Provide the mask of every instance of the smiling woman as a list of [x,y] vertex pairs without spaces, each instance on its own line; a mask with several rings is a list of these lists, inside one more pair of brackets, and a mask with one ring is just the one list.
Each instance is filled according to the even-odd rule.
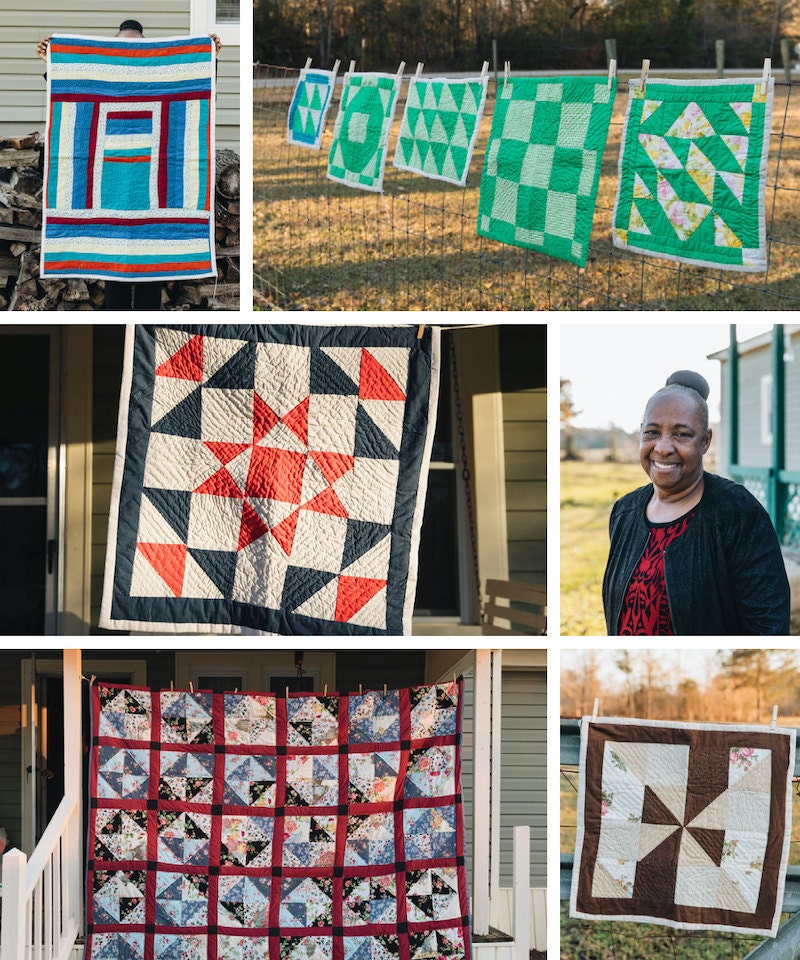
[[648,400],[642,423],[639,460],[651,483],[621,498],[613,508],[610,521],[611,547],[603,584],[603,597],[608,635],[780,635],[789,633],[789,586],[777,536],[765,510],[744,487],[704,471],[703,460],[712,439],[706,402],[709,389],[704,377],[691,371],[678,371]]

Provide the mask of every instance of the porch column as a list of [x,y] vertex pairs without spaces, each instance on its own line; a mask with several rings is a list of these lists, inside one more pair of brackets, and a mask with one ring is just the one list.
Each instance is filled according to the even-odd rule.
[[473,816],[473,934],[484,937],[489,931],[490,851],[491,834],[491,668],[492,652],[488,650],[475,650],[474,703]]
[[784,348],[784,324],[775,324],[772,333],[772,369],[773,391],[772,422],[772,458],[768,500],[769,512],[780,539],[783,532],[783,501],[780,474],[785,468],[785,381]]
[[727,395],[729,416],[728,447],[728,468],[739,465],[739,380],[738,347],[736,329],[736,324],[731,324],[728,357],[728,386]]
[[[64,715],[63,719],[64,737],[64,797],[74,798],[77,808],[75,823],[83,825],[82,797],[83,746],[82,741],[82,706],[83,702],[81,685],[82,659],[81,650],[64,650],[63,663]],[[62,886],[64,917],[81,916],[83,909],[83,892],[82,872],[83,856],[81,840],[82,829],[68,830],[64,842],[64,856],[65,862],[62,866],[65,881]]]

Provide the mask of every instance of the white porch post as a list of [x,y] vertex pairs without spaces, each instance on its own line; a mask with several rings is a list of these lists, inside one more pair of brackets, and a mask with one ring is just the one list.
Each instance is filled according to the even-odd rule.
[[11,850],[3,856],[3,916],[0,928],[0,954],[4,960],[23,960],[27,943],[28,929],[26,922],[26,875],[27,857],[21,850]]
[[[82,771],[83,767],[81,670],[82,656],[79,650],[64,650],[63,671],[64,698],[64,796],[75,798],[77,809],[77,825],[83,824],[82,801]],[[66,917],[81,917],[83,906],[81,831],[80,827],[76,830],[69,831],[66,839],[62,868],[63,911]]]
[[530,887],[530,828],[527,824],[513,827],[513,932],[516,960],[528,960],[530,950],[531,910]]
[[491,903],[498,898],[500,886],[500,833],[501,811],[502,742],[502,650],[494,650],[491,654],[490,669],[491,673],[491,763],[490,800],[491,807],[490,824],[490,882],[489,891],[491,920]]
[[473,814],[473,934],[484,937],[489,931],[489,923],[491,816],[491,672],[492,651],[488,650],[476,650],[474,676],[474,713]]

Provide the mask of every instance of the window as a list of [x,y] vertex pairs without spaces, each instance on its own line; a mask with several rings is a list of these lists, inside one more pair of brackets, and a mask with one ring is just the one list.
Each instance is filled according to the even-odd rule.
[[191,17],[190,30],[192,34],[200,34],[213,33],[217,34],[224,46],[233,45],[237,47],[240,43],[239,25],[240,21],[240,5],[239,0],[191,0]]

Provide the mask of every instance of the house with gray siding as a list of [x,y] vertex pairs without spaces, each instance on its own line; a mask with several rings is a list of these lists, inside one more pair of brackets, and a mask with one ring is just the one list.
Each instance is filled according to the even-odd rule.
[[224,44],[218,61],[217,84],[216,147],[240,152],[239,109],[239,75],[240,49],[238,0],[141,0],[133,4],[119,0],[82,0],[78,3],[55,0],[37,0],[31,5],[14,0],[3,3],[3,27],[0,33],[0,138],[23,136],[33,132],[45,133],[46,87],[43,64],[36,54],[38,40],[57,32],[94,36],[113,36],[123,20],[133,18],[140,21],[148,38],[216,33]]

